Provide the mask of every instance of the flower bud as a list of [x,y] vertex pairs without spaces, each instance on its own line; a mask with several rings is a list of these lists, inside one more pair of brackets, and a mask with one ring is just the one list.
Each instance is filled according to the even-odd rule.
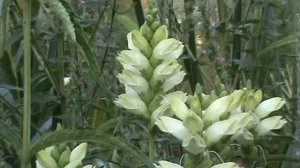
[[174,112],[174,113],[180,120],[184,120],[188,115],[189,114],[189,110],[187,106],[178,98],[173,98],[171,101],[171,108]]
[[65,151],[61,152],[63,153],[61,154],[59,159],[58,162],[59,167],[65,167],[69,162],[69,160],[71,152],[69,148],[66,148]]
[[201,103],[202,110],[203,109],[207,109],[208,107],[211,103],[211,96],[209,95],[202,94],[202,99],[200,103]]
[[269,115],[270,113],[279,109],[285,104],[285,102],[282,98],[278,97],[273,97],[275,98],[271,98],[260,103],[254,111],[259,117],[261,119]]
[[147,58],[151,57],[152,53],[152,49],[147,41],[143,36],[141,32],[137,30],[134,30],[127,35],[128,43],[128,48],[135,51],[139,51],[144,54]]
[[147,15],[145,19],[148,25],[151,25],[154,20],[153,16],[151,15]]
[[270,117],[263,120],[256,126],[255,131],[258,137],[264,136],[271,132],[271,131],[275,129],[279,129],[283,127],[287,122],[286,120],[282,119],[282,116],[272,116],[274,117]]
[[147,41],[151,41],[152,37],[153,37],[153,33],[149,26],[145,23],[145,24],[142,25],[140,29],[140,31],[144,37],[145,37]]
[[153,21],[150,26],[153,31],[154,31],[161,25],[159,21]]
[[42,150],[38,152],[36,156],[36,157],[38,164],[42,166],[43,167],[59,168],[58,167],[58,166],[55,160],[53,159],[55,158],[52,158],[50,153],[44,150]]
[[232,101],[229,106],[228,109],[228,111],[232,111],[234,110],[239,106],[240,106],[243,100],[243,97],[245,92],[242,90],[236,90],[231,94],[229,95],[232,97]]
[[258,101],[256,102],[261,102],[263,97],[262,95],[262,91],[260,90],[258,90],[254,92],[254,98]]
[[246,99],[242,105],[242,108],[244,112],[248,112],[253,110],[258,104],[259,102],[257,101],[252,93],[251,93],[247,95]]
[[195,95],[191,96],[189,102],[191,110],[195,112],[197,115],[201,117],[202,115],[202,110],[199,98],[198,98],[197,94],[193,94]]
[[195,87],[195,95],[196,93],[200,101],[202,100],[203,93],[201,85],[198,83],[197,83]]
[[151,46],[154,47],[161,41],[167,39],[168,37],[168,31],[166,26],[164,25],[161,26],[156,30],[150,43]]
[[153,66],[155,66],[159,64],[162,60],[176,59],[182,54],[183,48],[184,47],[181,42],[173,38],[169,38],[161,41],[157,44],[153,50],[153,54],[150,61]]

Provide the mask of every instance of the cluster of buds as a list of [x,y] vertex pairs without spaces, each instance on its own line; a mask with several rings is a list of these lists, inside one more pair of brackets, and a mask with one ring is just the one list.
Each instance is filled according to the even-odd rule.
[[[82,167],[82,161],[84,158],[86,154],[87,148],[87,143],[83,142],[77,146],[71,151],[69,147],[64,143],[53,146],[48,147],[43,150],[39,151],[36,155],[36,167],[39,168],[69,168]],[[83,166],[83,168],[91,168],[94,166],[92,165],[85,165],[87,166]],[[56,130],[61,130],[62,128],[60,124],[58,124]]]
[[143,117],[146,121],[155,121],[156,118],[161,115],[165,108],[161,107],[165,100],[173,94],[179,94],[186,97],[183,92],[177,92],[167,93],[173,88],[181,82],[186,74],[181,69],[181,65],[177,61],[183,50],[183,46],[181,42],[173,38],[168,38],[168,31],[166,25],[160,25],[158,21],[156,21],[158,11],[150,5],[146,21],[141,27],[140,30],[134,30],[127,35],[128,45],[129,50],[124,50],[120,52],[117,58],[120,63],[122,64],[123,70],[118,76],[119,81],[125,86],[125,93],[120,95],[115,102],[117,105],[126,109],[132,113]]
[[[36,161],[36,167],[39,168],[69,168],[82,167],[82,161],[84,158],[86,154],[87,147],[87,143],[81,143],[71,151],[69,147],[64,144],[63,144],[52,146],[38,152],[36,155],[37,160]],[[94,166],[90,165],[85,165],[87,166],[83,166],[83,168],[91,168]]]
[[[210,149],[216,149],[215,146],[221,146],[217,143],[225,139],[231,143],[236,142],[243,146],[253,145],[254,141],[266,135],[272,134],[272,130],[282,128],[287,121],[281,118],[283,116],[276,116],[268,117],[272,112],[281,108],[286,103],[282,98],[276,97],[262,101],[262,92],[259,90],[252,90],[242,89],[233,91],[231,94],[219,97],[213,92],[209,95],[205,95],[201,90],[198,84],[195,94],[190,96],[185,103],[182,98],[174,96],[170,102],[170,106],[171,112],[177,117],[175,118],[168,116],[161,116],[156,120],[155,124],[164,132],[170,133],[178,139],[182,141],[182,145],[190,154],[194,155],[205,154]],[[211,167],[207,161],[208,165],[202,165],[205,167]]]

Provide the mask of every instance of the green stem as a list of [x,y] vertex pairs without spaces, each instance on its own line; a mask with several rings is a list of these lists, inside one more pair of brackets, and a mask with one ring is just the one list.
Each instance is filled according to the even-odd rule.
[[31,0],[26,0],[28,1],[24,1],[23,18],[23,23],[24,45],[24,95],[23,102],[24,106],[23,119],[23,127],[22,148],[22,156],[21,167],[24,168],[30,168],[31,166],[29,160],[27,160],[27,156],[30,151],[30,133],[31,133],[30,129],[31,117],[31,38],[30,34],[31,26]]
[[149,140],[148,138],[149,142],[149,160],[154,161],[155,149],[155,145],[154,132],[151,130],[149,130],[149,138],[148,136]]

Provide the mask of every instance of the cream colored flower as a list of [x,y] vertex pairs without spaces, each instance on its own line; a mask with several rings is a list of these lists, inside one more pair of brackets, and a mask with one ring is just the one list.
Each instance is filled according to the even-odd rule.
[[118,99],[114,101],[115,104],[126,109],[127,109],[131,112],[138,115],[144,116],[145,118],[149,118],[148,110],[146,105],[137,94],[134,90],[127,86],[127,88],[125,85],[126,94],[123,94],[119,95]]
[[232,162],[228,162],[226,163],[218,164],[211,167],[212,168],[240,168],[236,163]]
[[179,72],[167,79],[165,81],[163,84],[163,91],[166,92],[170,90],[183,81],[184,77],[186,74],[185,72],[181,71]]
[[229,95],[220,98],[212,102],[205,111],[203,117],[204,122],[205,124],[207,123],[209,124],[219,120],[220,116],[224,114],[226,112],[228,112],[228,109],[232,101],[232,97]]
[[269,115],[270,113],[279,109],[285,104],[285,102],[282,98],[278,97],[273,97],[275,98],[271,98],[264,101],[260,103],[254,111],[261,119]]
[[216,143],[223,137],[227,135],[231,135],[233,134],[240,128],[237,123],[236,124],[234,120],[226,119],[228,120],[219,121],[214,123],[206,129],[205,128],[204,134],[203,136],[205,141],[207,145],[207,146],[211,146]]
[[138,94],[140,93],[147,92],[149,89],[148,82],[142,76],[135,73],[131,71],[124,69],[121,75],[120,73],[118,76],[119,81],[125,85],[129,86],[130,87],[135,90]]
[[159,163],[158,161],[159,165],[155,165],[156,168],[185,168],[177,164],[165,161],[159,161]]
[[161,131],[172,134],[174,136],[178,139],[182,141],[186,138],[190,137],[192,136],[188,129],[183,125],[182,121],[169,117],[165,116],[161,116],[155,123],[155,125],[157,125]]
[[141,53],[137,51],[131,50],[123,50],[118,56],[117,58],[121,64],[127,64],[133,66],[139,70],[144,71],[150,73],[147,71],[152,71],[152,68],[147,58]]
[[263,120],[256,126],[255,131],[258,137],[267,135],[268,134],[273,130],[282,128],[287,122],[286,120],[282,119],[282,116],[272,116],[274,117],[270,117]]
[[184,47],[181,42],[173,38],[169,38],[161,41],[157,44],[153,50],[153,54],[150,60],[150,61],[152,65],[156,65],[160,63],[162,59],[163,60],[176,59],[181,55],[183,51],[183,47]]

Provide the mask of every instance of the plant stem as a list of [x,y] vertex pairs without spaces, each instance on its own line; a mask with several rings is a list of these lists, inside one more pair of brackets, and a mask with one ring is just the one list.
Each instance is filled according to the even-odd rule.
[[152,130],[149,130],[149,140],[148,138],[149,142],[149,159],[150,161],[154,161],[155,149],[155,143],[154,134]]
[[23,127],[22,148],[22,156],[21,167],[24,168],[30,168],[31,166],[27,156],[30,151],[30,136],[31,130],[30,132],[31,114],[31,38],[30,34],[31,26],[31,0],[26,0],[28,1],[24,1],[23,16],[23,24],[24,46],[24,95],[23,102],[24,106],[23,117]]

